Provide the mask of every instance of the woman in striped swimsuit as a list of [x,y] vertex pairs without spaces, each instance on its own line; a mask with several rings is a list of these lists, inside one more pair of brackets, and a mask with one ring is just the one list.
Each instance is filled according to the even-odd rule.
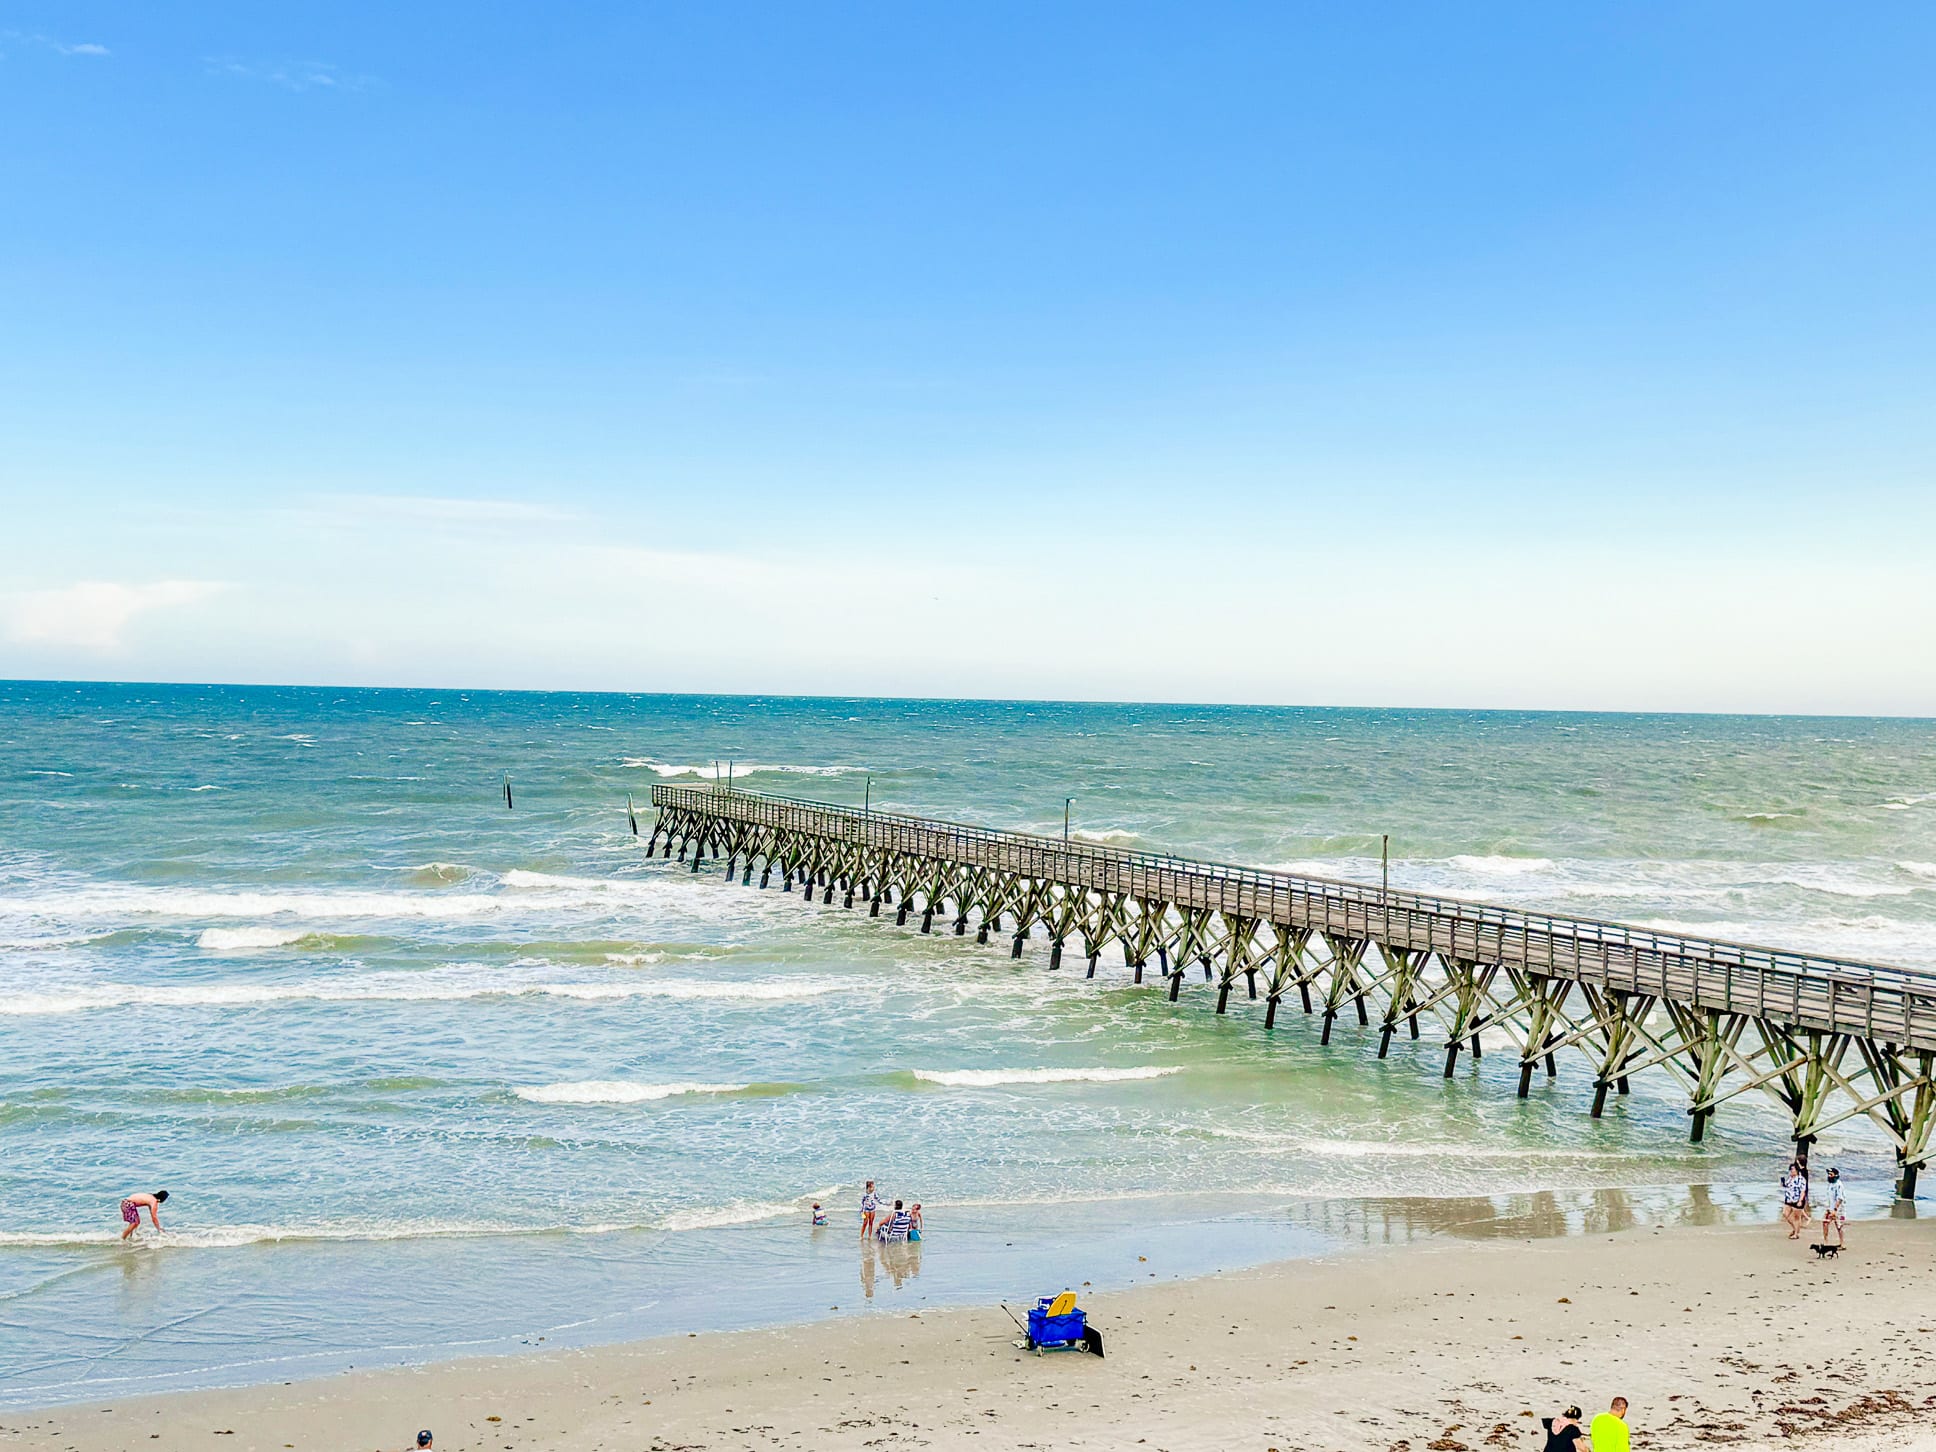
[[894,1203],[893,1214],[880,1226],[879,1237],[884,1242],[906,1242],[913,1218],[903,1207],[903,1202],[897,1199]]

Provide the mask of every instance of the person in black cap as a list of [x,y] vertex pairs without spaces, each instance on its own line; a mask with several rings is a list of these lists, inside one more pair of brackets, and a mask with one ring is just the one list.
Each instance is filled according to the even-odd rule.
[[432,1432],[426,1429],[418,1432],[415,1445],[420,1449],[431,1449],[433,1442]]
[[1827,1192],[1822,1221],[1822,1239],[1824,1244],[1830,1243],[1831,1233],[1839,1245],[1846,1246],[1846,1194],[1837,1168],[1831,1167],[1827,1175]]

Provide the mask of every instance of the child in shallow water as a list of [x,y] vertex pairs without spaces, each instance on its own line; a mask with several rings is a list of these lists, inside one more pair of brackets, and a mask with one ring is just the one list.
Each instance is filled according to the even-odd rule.
[[162,1190],[153,1193],[139,1192],[124,1198],[120,1203],[120,1213],[126,1227],[121,1234],[121,1239],[125,1241],[131,1237],[139,1227],[141,1210],[145,1208],[148,1212],[154,1228],[159,1233],[162,1229],[158,1215],[159,1205],[169,1199],[169,1191]]
[[814,1202],[811,1208],[811,1227],[816,1228],[822,1228],[828,1226],[828,1218],[820,1203]]

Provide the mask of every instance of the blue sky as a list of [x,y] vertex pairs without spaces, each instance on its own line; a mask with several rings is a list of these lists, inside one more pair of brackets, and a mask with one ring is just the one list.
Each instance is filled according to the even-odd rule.
[[1384,703],[1936,713],[1936,574],[1936,267],[1936,9],[1872,6],[1857,25],[1805,5],[897,5],[172,7],[25,3],[0,13],[0,414],[0,675]]

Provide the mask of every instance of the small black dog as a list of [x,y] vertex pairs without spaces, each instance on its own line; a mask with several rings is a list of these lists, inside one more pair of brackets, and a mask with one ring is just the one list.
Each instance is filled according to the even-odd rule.
[[1813,1244],[1809,1247],[1815,1252],[1819,1260],[1826,1260],[1835,1258],[1843,1247],[1838,1244]]

